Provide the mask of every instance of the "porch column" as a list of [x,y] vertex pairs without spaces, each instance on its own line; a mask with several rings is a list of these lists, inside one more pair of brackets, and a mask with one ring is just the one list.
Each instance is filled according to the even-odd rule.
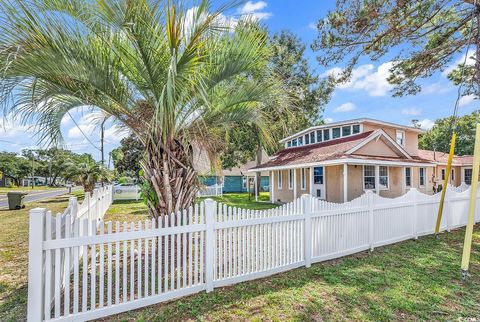
[[275,191],[274,193],[275,187],[275,171],[271,171],[271,175],[270,192],[270,198],[272,203],[276,202],[275,201]]
[[380,191],[380,187],[379,176],[380,174],[379,169],[379,165],[375,165],[375,186],[376,194],[379,195]]
[[404,166],[405,167],[401,167],[402,171],[402,180],[404,195],[407,191],[406,182],[406,167]]
[[347,202],[348,200],[348,165],[345,163],[343,166],[343,202]]
[[310,171],[309,182],[309,191],[310,195],[314,195],[313,193],[314,189],[313,191],[314,177],[314,168],[312,167],[310,167],[309,173]]
[[254,181],[254,189],[255,197],[255,201],[258,201],[258,193],[257,189],[258,191],[257,182],[257,176],[255,172]]
[[292,168],[293,174],[293,181],[294,195],[293,199],[295,200],[297,196],[297,178],[296,174],[297,170],[295,167],[293,170]]

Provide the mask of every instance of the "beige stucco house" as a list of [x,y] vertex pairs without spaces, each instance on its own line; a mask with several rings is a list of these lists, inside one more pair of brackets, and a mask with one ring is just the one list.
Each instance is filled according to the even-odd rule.
[[[432,195],[440,182],[446,163],[446,154],[418,149],[418,137],[423,131],[417,128],[366,118],[333,123],[309,128],[281,140],[284,148],[258,167],[250,168],[251,172],[268,171],[270,178],[270,197],[272,202],[288,202],[306,193],[331,202],[342,202],[349,201],[360,196],[367,190],[371,190],[384,197],[398,197],[413,188]],[[458,185],[462,182],[467,182],[471,176],[471,157],[455,157],[451,184]]]

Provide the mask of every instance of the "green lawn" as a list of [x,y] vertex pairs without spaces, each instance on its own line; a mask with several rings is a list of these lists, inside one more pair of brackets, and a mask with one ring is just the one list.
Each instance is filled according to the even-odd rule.
[[[218,289],[208,295],[204,292],[174,301],[152,306],[105,319],[111,321],[182,321],[186,320],[227,321],[306,321],[354,320],[373,321],[408,320],[451,321],[469,317],[480,319],[480,225],[476,225],[470,279],[464,284],[458,279],[464,230],[457,230],[442,235],[439,242],[430,236],[380,248],[371,253],[366,252],[333,261],[314,264],[309,269],[301,268],[267,278]],[[68,197],[64,196],[52,200],[28,204],[24,211],[0,211],[0,321],[16,321],[25,319],[27,291],[28,212],[32,207],[48,207],[55,211],[62,211],[67,205]],[[119,202],[112,206],[105,220],[136,220],[147,217],[147,211],[141,202]],[[227,195],[223,199],[231,198],[235,202],[235,197]],[[246,202],[240,198],[235,204]]]

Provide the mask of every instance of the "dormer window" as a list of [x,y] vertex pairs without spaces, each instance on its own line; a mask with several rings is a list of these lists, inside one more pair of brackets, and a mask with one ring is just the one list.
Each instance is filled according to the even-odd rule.
[[360,133],[360,126],[358,123],[357,125],[353,125],[352,128],[352,134],[356,134]]
[[306,134],[305,137],[305,144],[310,144],[310,138],[309,134]]
[[310,135],[310,141],[312,144],[315,143],[315,132],[311,132]]
[[332,131],[332,139],[340,138],[341,136],[341,132],[340,128],[333,128]]
[[345,126],[343,127],[342,128],[342,136],[347,136],[351,135],[351,127],[349,126]]
[[317,130],[316,132],[317,142],[322,142],[322,130]]
[[302,146],[303,144],[303,137],[301,136],[302,137],[298,137],[297,141],[298,139],[298,146]]
[[325,129],[324,131],[323,129],[323,141],[328,141],[330,138],[330,133],[329,129]]

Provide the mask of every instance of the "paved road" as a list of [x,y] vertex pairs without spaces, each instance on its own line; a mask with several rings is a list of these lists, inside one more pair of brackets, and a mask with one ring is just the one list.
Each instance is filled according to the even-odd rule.
[[[27,189],[24,191],[29,193],[27,194],[29,195],[25,196],[24,202],[28,202],[41,200],[44,199],[51,198],[64,194],[68,192],[68,188],[62,188],[62,189],[39,191],[34,191],[28,192],[28,190]],[[0,195],[0,208],[8,207],[8,201],[6,195]]]

